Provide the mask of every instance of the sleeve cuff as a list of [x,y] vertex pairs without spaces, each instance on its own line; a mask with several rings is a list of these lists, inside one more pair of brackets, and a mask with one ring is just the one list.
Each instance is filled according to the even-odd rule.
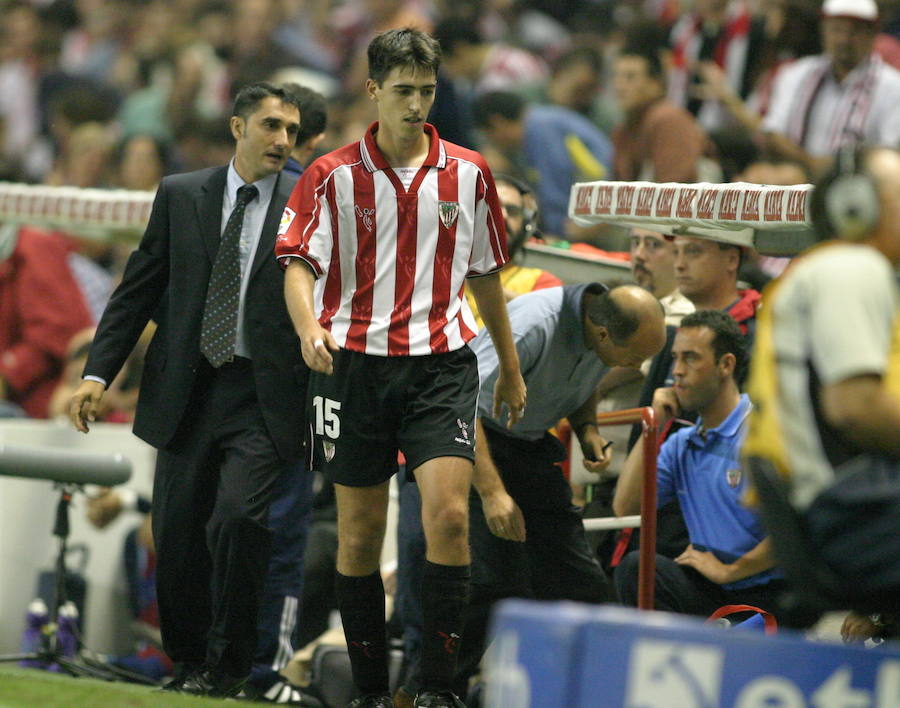
[[92,381],[100,383],[105,387],[107,387],[107,381],[100,377],[92,375],[85,375],[82,380],[88,381]]

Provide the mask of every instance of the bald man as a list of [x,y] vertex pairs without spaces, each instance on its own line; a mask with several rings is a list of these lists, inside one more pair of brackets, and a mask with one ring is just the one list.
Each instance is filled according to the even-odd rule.
[[496,601],[509,597],[573,600],[598,603],[608,599],[608,582],[587,543],[579,511],[572,505],[570,488],[557,463],[566,458],[566,449],[547,430],[566,417],[581,444],[587,470],[600,473],[610,462],[610,452],[596,425],[597,385],[613,366],[636,367],[660,350],[665,340],[664,312],[658,301],[647,291],[631,284],[610,290],[599,283],[545,289],[518,297],[509,304],[509,315],[522,373],[529,391],[524,416],[510,428],[506,414],[495,416],[488,395],[498,375],[498,358],[489,334],[482,333],[470,344],[478,359],[481,392],[475,432],[461,427],[460,436],[477,442],[473,493],[470,498],[470,541],[472,548],[472,593],[455,685],[462,691],[481,660],[490,610]]

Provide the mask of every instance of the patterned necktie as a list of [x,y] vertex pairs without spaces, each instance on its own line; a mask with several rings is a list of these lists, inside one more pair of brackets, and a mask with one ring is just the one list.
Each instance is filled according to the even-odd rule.
[[230,215],[223,233],[210,277],[201,327],[200,350],[215,369],[233,359],[236,343],[237,321],[241,284],[241,274],[239,244],[246,205],[258,195],[258,188],[252,185],[245,185],[238,189],[236,203]]

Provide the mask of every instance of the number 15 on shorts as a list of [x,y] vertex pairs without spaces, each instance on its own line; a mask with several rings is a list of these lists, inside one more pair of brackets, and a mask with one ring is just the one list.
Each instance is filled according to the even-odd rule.
[[320,436],[324,435],[333,440],[339,438],[340,434],[340,420],[338,414],[341,408],[341,402],[337,401],[317,395],[313,397],[312,401],[315,414],[315,433]]

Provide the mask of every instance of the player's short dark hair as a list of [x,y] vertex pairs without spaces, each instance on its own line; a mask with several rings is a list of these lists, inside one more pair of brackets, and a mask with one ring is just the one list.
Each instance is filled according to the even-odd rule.
[[324,132],[327,126],[327,105],[324,96],[311,88],[295,83],[286,83],[282,86],[286,94],[294,99],[300,110],[301,123],[295,145],[300,146],[308,140]]
[[606,328],[614,344],[618,346],[625,346],[638,329],[640,324],[640,320],[636,312],[624,308],[617,302],[616,293],[616,288],[598,294],[587,301],[586,313],[591,322],[596,326],[601,326]]
[[712,345],[716,361],[720,360],[727,353],[733,354],[735,358],[734,379],[739,382],[743,380],[744,372],[748,362],[747,341],[736,321],[726,312],[719,310],[700,310],[683,317],[679,329],[705,327],[712,331],[714,335]]
[[288,94],[283,88],[267,82],[254,82],[243,87],[237,92],[232,109],[232,117],[237,116],[245,119],[257,110],[261,102],[267,98],[272,97],[278,98],[284,103],[295,106],[299,111],[300,107],[296,99]]
[[441,47],[435,39],[426,33],[413,28],[389,30],[378,35],[371,41],[367,49],[369,77],[381,85],[393,69],[399,67],[407,67],[426,71],[437,75],[441,61]]
[[508,120],[518,120],[523,116],[526,106],[526,99],[517,93],[506,91],[492,91],[483,94],[476,98],[473,107],[473,118],[476,126],[483,128],[489,126],[491,119],[498,115]]

